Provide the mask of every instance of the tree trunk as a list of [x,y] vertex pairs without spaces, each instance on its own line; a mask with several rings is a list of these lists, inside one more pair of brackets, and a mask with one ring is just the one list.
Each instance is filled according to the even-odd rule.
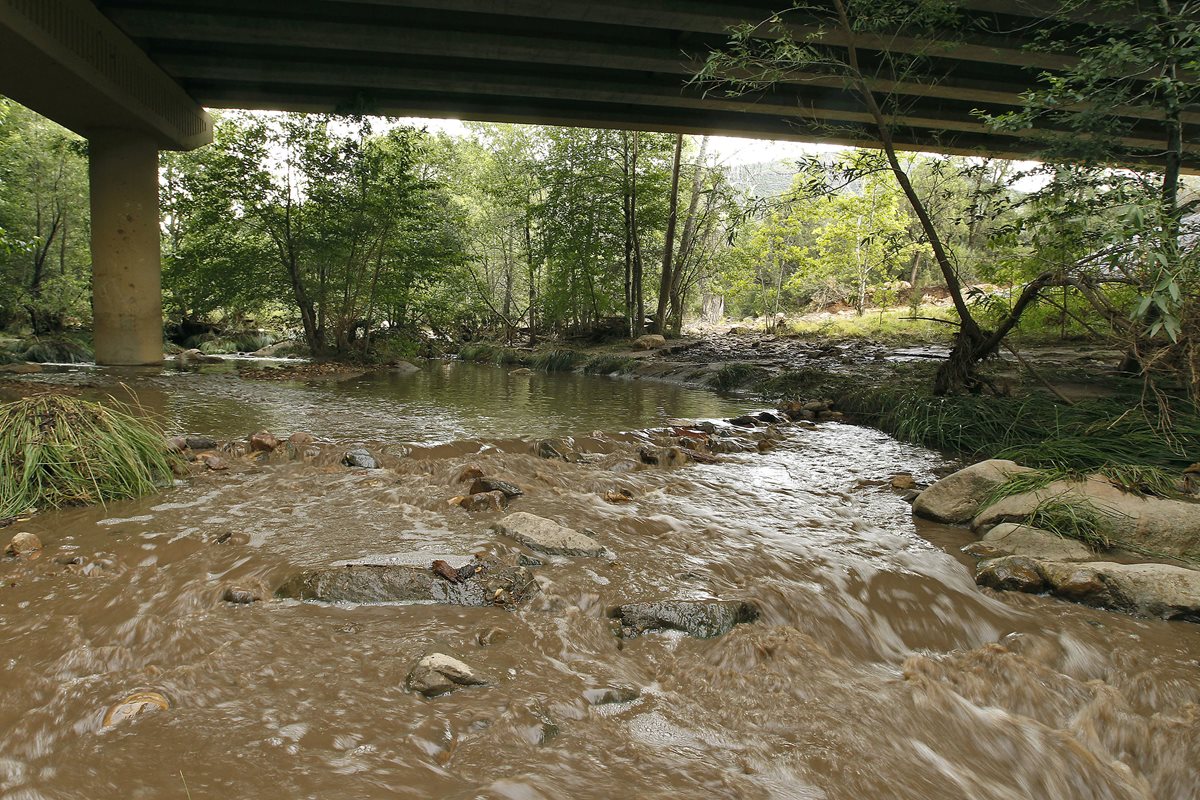
[[636,312],[631,333],[633,337],[640,337],[644,331],[645,311],[645,298],[643,284],[643,261],[640,246],[640,238],[637,225],[637,175],[640,139],[640,133],[635,131],[632,138],[631,169],[630,217],[630,227],[632,234],[633,257],[631,287],[635,302]]
[[672,259],[674,248],[674,242],[678,213],[678,192],[683,134],[677,134],[674,153],[668,215],[665,237],[658,305],[655,317],[655,333],[666,334],[665,323],[672,279]]
[[708,142],[708,136],[702,137],[694,175],[688,209],[672,279],[670,293],[671,317],[671,331],[674,336],[678,336],[681,330],[683,317],[683,286],[684,268],[694,245],[694,238],[698,220],[698,204],[703,185],[704,164]]

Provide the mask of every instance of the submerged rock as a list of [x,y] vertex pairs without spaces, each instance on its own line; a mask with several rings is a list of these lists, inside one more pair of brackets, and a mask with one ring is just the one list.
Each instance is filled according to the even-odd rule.
[[[1200,571],[1160,563],[1123,564],[1111,562],[1075,563],[1039,560],[1021,556],[1007,556],[980,563],[976,576],[976,582],[996,588],[1032,592],[1046,591],[1058,597],[1088,605],[1144,616],[1200,622]],[[1006,573],[1022,575],[1022,580],[1000,584],[995,577]]]
[[228,470],[228,464],[221,458],[219,456],[210,454],[202,457],[202,460],[204,464],[209,470],[216,471]]
[[194,451],[211,450],[217,449],[219,443],[215,439],[209,436],[199,435],[190,435],[183,438],[187,448]]
[[695,600],[670,600],[664,601],[624,604],[611,610],[608,616],[620,620],[622,637],[629,638],[651,631],[673,630],[680,631],[697,638],[711,638],[729,632],[735,625],[755,621],[759,616],[759,609],[751,603],[743,601]]
[[102,725],[106,728],[114,726],[129,719],[153,712],[169,710],[171,701],[163,694],[155,691],[140,691],[132,693],[108,709],[103,719]]
[[500,511],[506,508],[508,504],[508,497],[501,491],[484,492],[473,494],[456,496],[449,501],[451,505],[455,505],[471,512],[480,511]]
[[607,502],[618,504],[632,502],[634,495],[629,489],[622,488],[609,490],[604,493],[603,497]]
[[249,443],[251,451],[262,452],[272,452],[279,446],[280,442],[278,438],[269,432],[263,431],[252,434],[249,438]]
[[650,445],[639,448],[639,459],[645,464],[666,468],[671,468],[683,466],[694,460],[692,452],[681,447],[661,447]]
[[326,602],[373,603],[432,603],[463,606],[514,605],[538,590],[532,572],[520,565],[474,559],[454,568],[456,579],[452,580],[428,567],[402,564],[354,563],[302,571],[285,581],[275,592],[278,597]]
[[551,555],[594,557],[601,555],[605,549],[592,538],[550,520],[525,512],[515,512],[492,524],[493,529],[499,533],[507,536],[536,551]]
[[23,557],[32,555],[41,551],[43,546],[40,540],[36,535],[26,532],[19,532],[13,536],[5,551],[7,555],[15,557]]
[[478,477],[473,481],[469,490],[469,494],[479,494],[497,491],[501,492],[509,499],[521,496],[525,493],[514,484],[500,479],[483,477]]
[[33,374],[43,372],[43,368],[40,364],[29,362],[23,363],[15,363],[0,365],[0,372],[11,374]]
[[913,515],[944,523],[957,524],[969,521],[979,512],[983,502],[991,491],[1014,475],[1032,470],[1007,460],[993,459],[972,465],[936,482],[919,495],[913,505]]
[[537,448],[537,453],[540,458],[552,460],[567,460],[565,456],[556,448],[552,442],[544,440],[538,443]]
[[1045,589],[1045,583],[1037,562],[1033,559],[1025,556],[1011,555],[983,561],[977,565],[975,580],[977,584],[998,590],[1036,593]]
[[225,589],[222,598],[225,602],[233,604],[244,604],[246,605],[261,601],[261,597],[256,591],[244,587],[232,586]]
[[378,462],[366,448],[356,448],[345,453],[342,460],[342,464],[347,467],[367,469],[378,469]]
[[448,693],[464,687],[488,685],[488,681],[473,668],[461,660],[442,653],[434,652],[425,656],[414,665],[407,678],[407,686],[409,690],[418,692],[428,697],[432,697]]
[[640,690],[635,687],[627,686],[612,686],[585,690],[583,694],[585,701],[592,706],[616,704],[633,702],[641,696]]

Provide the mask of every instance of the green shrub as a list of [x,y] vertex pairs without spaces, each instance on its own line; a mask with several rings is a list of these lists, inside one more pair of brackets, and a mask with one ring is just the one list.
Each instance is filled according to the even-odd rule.
[[583,354],[576,351],[565,349],[554,349],[537,354],[532,360],[531,364],[533,368],[548,372],[560,372],[572,370],[579,362],[585,358]]
[[42,395],[0,405],[0,517],[14,516],[32,509],[101,502],[144,495],[171,483],[174,456],[168,452],[162,433],[152,425],[123,412],[97,404],[68,397]]

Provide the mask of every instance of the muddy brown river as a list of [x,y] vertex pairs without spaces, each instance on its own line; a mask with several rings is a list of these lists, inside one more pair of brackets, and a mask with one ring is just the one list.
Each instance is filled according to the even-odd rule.
[[[490,367],[435,362],[416,372],[304,383],[242,380],[229,368],[193,373],[120,374],[78,370],[33,377],[102,394],[123,381],[171,429],[240,438],[255,430],[309,431],[327,442],[317,458],[235,462],[228,472],[199,474],[152,498],[47,513],[3,531],[37,533],[47,548],[38,560],[0,560],[0,798],[792,798],[1186,799],[1200,797],[1200,625],[1128,617],[1035,596],[995,593],[975,587],[960,547],[972,538],[966,530],[915,522],[887,478],[904,470],[925,481],[950,466],[943,457],[864,427],[835,423],[784,429],[773,447],[670,469],[638,463],[644,432],[678,419],[718,418],[745,412],[749,401],[648,382],[573,375],[515,375]],[[513,554],[519,547],[490,530],[492,521],[524,510],[594,535],[607,551],[602,557],[545,557],[533,569],[540,591],[514,609],[423,604],[353,605],[270,599],[272,591],[296,571],[370,556],[418,564],[480,552]],[[623,603],[675,599],[746,600],[759,608],[759,618],[708,640],[667,632],[620,639],[607,611]],[[433,651],[455,654],[489,681],[430,699],[405,688],[413,663]],[[524,489],[506,512],[452,508],[459,471],[471,463]],[[160,692],[172,707],[104,727],[106,709],[136,690]],[[367,445],[387,469],[349,470],[336,457],[349,446]],[[238,606],[221,600],[227,586],[260,591],[264,601]],[[534,442],[546,436],[578,462],[539,459]],[[609,503],[602,496],[622,488],[633,502]]]

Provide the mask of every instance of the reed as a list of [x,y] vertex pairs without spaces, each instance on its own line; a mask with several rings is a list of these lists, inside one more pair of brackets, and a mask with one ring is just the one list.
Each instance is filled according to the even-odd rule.
[[566,349],[554,349],[540,353],[533,357],[531,364],[533,368],[547,372],[561,372],[573,370],[577,364],[586,359],[585,355],[577,351]]
[[148,494],[171,483],[174,457],[167,449],[162,433],[151,424],[116,409],[73,398],[45,394],[0,405],[0,519],[37,509],[103,502]]
[[762,382],[767,376],[767,371],[761,367],[747,363],[735,362],[721,366],[709,379],[709,385],[719,391],[732,391],[742,388],[753,381]]

